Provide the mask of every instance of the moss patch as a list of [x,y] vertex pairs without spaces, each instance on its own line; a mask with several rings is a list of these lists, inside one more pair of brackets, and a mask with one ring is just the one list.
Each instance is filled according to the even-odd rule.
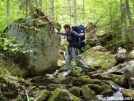
[[80,97],[80,88],[75,86],[71,88],[70,87],[69,92],[78,97]]
[[87,64],[94,67],[99,67],[105,69],[107,69],[113,67],[115,65],[116,61],[114,58],[114,55],[111,54],[107,52],[104,51],[106,51],[105,48],[101,47],[99,49],[96,45],[97,48],[94,48],[94,47],[81,54],[81,56],[84,56],[85,57],[85,61],[84,59],[85,64]]
[[52,96],[47,100],[50,101],[80,101],[80,99],[75,96],[68,91],[67,90],[63,90],[58,88],[53,92]]
[[92,100],[95,98],[95,92],[91,90],[88,86],[83,86],[81,89],[84,99],[85,100],[87,101]]
[[49,92],[48,90],[39,90],[39,91],[36,97],[40,97],[38,99],[38,101],[45,101],[48,96]]

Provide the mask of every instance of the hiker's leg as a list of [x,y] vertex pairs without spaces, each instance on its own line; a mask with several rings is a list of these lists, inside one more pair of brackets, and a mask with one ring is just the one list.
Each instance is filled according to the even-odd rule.
[[72,58],[70,54],[67,53],[65,62],[68,74],[73,72],[73,69],[71,63]]
[[79,57],[78,50],[77,48],[73,48],[72,51],[72,57],[75,61],[77,65],[83,69],[83,70],[87,72],[89,70],[88,66],[83,63],[80,59]]

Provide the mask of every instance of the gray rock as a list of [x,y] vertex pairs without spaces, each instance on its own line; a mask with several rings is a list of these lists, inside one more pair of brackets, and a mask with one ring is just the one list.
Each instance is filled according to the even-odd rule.
[[22,67],[26,68],[29,72],[30,75],[39,75],[46,72],[51,71],[51,72],[56,69],[56,67],[58,59],[58,54],[60,42],[60,36],[54,33],[53,31],[53,27],[55,27],[60,30],[60,25],[54,22],[50,22],[47,18],[46,16],[44,17],[45,16],[37,18],[36,19],[31,17],[32,20],[28,21],[27,21],[24,19],[18,20],[12,23],[10,27],[9,26],[8,31],[6,35],[7,38],[12,37],[16,38],[15,43],[18,44],[22,44],[25,46],[21,47],[26,50],[32,50],[32,52],[28,52],[23,54],[18,54],[14,60],[17,63]]

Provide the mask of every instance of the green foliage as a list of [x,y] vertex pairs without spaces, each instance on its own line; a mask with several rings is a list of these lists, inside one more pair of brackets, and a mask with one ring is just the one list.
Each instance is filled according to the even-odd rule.
[[[95,23],[98,18],[99,20],[99,21],[98,25],[100,29],[105,30],[103,31],[109,34],[112,34],[113,36],[117,36],[116,41],[120,40],[121,38],[121,19],[120,4],[120,0],[84,0],[84,7],[83,4],[83,0],[77,0],[77,21],[78,25],[81,24],[87,25],[87,22],[91,22]],[[70,23],[68,24],[74,25],[74,4],[73,0],[54,0],[54,17],[53,17],[59,24],[63,26],[66,23]],[[10,16],[9,18],[11,23],[15,20],[22,17],[26,17],[26,1],[24,0],[10,0]],[[6,22],[7,18],[6,13],[6,0],[0,0],[0,32],[1,34],[6,27]],[[34,5],[32,6],[37,7],[43,10],[43,12],[49,16],[50,16],[50,0],[46,0],[41,2],[41,0],[35,0]],[[134,14],[133,10],[134,6],[133,7],[134,3],[132,0],[130,0],[130,4],[132,16],[133,20],[134,18]],[[127,29],[129,29],[129,24],[128,24],[127,24]],[[129,33],[129,36],[131,40],[131,35]],[[127,23],[128,23],[128,21],[127,19]],[[28,14],[29,16],[29,11]],[[29,6],[28,4],[27,6]]]
[[9,52],[14,53],[15,53],[19,52],[24,53],[32,52],[32,50],[26,50],[22,47],[25,45],[21,44],[15,44],[15,38],[11,37],[9,39],[5,38],[0,38],[0,50],[4,50],[2,51],[6,54],[7,53],[11,53]]

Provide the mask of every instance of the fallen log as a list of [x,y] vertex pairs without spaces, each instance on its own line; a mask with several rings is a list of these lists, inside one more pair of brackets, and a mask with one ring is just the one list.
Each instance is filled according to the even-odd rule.
[[103,71],[103,73],[99,73],[92,75],[94,76],[104,74],[111,74],[115,72],[115,73],[119,73],[115,71],[119,70],[118,69],[122,68],[127,65],[127,62],[126,62],[122,64],[120,64],[118,65],[113,67],[110,69],[106,71]]

